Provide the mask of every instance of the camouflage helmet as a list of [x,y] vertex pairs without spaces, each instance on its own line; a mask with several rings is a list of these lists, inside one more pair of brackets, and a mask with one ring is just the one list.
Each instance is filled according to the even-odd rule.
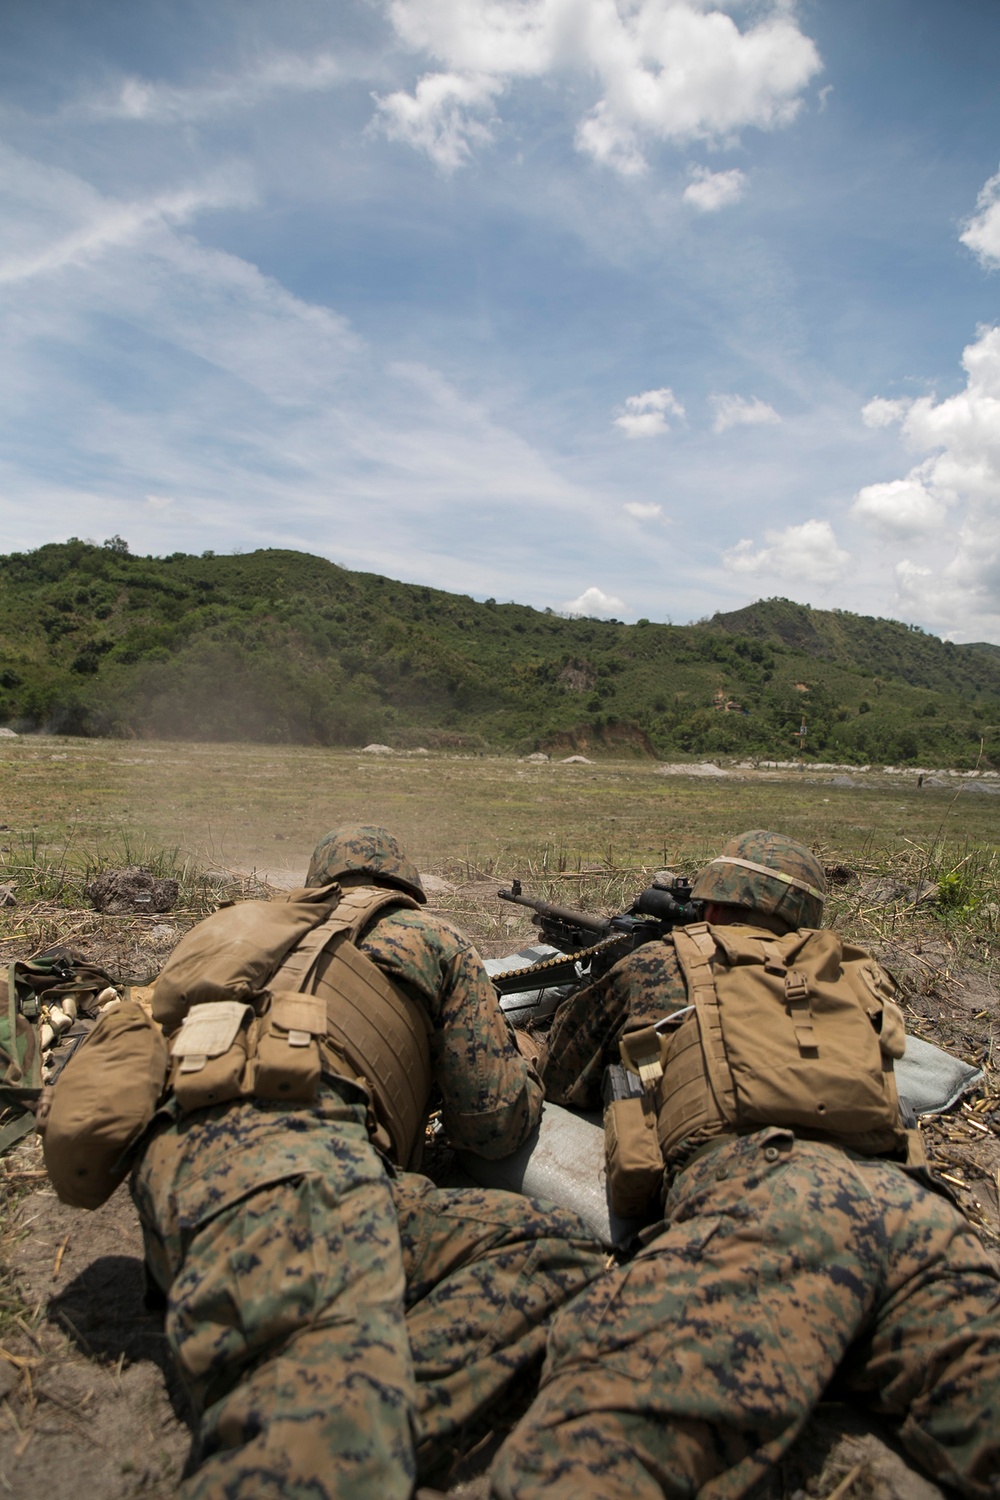
[[820,926],[827,889],[823,869],[813,854],[803,845],[783,835],[759,830],[743,834],[727,843],[719,854],[699,875],[692,889],[692,898],[745,908],[772,916],[794,928]]
[[344,825],[331,831],[319,841],[312,856],[306,878],[306,886],[321,886],[353,872],[365,873],[378,883],[399,887],[423,904],[427,900],[417,869],[405,854],[396,839],[386,829],[372,825]]

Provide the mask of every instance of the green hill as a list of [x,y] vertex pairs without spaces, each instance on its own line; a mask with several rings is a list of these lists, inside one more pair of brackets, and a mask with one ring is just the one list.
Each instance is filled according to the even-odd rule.
[[842,611],[821,611],[783,599],[770,599],[727,614],[716,613],[709,623],[713,628],[805,654],[878,677],[893,677],[913,685],[972,698],[981,693],[996,695],[1000,683],[1000,647],[984,643],[957,645],[896,621],[855,615]]
[[132,557],[119,538],[102,546],[74,540],[0,558],[0,724],[70,733],[356,745],[379,739],[390,744],[668,755],[796,756],[801,718],[807,718],[806,758],[967,766],[1000,751],[1000,649],[989,645],[956,646],[899,624],[770,600],[690,626],[575,619],[352,572],[307,554],[276,550],[231,556]]

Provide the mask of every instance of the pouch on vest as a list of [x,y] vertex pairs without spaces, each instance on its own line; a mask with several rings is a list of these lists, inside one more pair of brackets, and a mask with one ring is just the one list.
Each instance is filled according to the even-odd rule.
[[251,1031],[256,1025],[252,1006],[236,1001],[219,1001],[194,1006],[188,1013],[171,1046],[172,1067],[171,1087],[182,1110],[188,1112],[230,1101],[252,1092],[252,1068],[250,1064],[253,1037]]
[[280,991],[272,995],[270,1006],[258,1027],[255,1057],[254,1094],[257,1098],[310,1102],[316,1098],[321,1074],[321,1062],[318,1038],[325,1035],[327,1027],[326,1007],[322,999],[298,992]]
[[604,1083],[604,1119],[606,1167],[609,1205],[615,1214],[627,1218],[644,1216],[659,1193],[663,1178],[664,1164],[657,1133],[657,1114],[653,1097],[644,1090],[637,1076],[617,1064],[606,1068]]
[[75,1207],[94,1209],[101,1206],[125,1177],[129,1168],[128,1150],[139,1139],[152,1118],[164,1089],[168,1066],[168,1049],[159,1029],[138,1002],[126,1001],[103,1015],[66,1064],[52,1088],[46,1091],[38,1123],[48,1175],[60,1200]]

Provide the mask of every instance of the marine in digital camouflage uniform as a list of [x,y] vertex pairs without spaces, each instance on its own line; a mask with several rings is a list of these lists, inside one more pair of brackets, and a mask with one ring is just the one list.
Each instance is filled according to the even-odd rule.
[[[706,1142],[671,1174],[662,1220],[633,1261],[598,1280],[552,1322],[540,1394],[497,1458],[492,1479],[493,1500],[677,1497],[736,1500],[774,1469],[827,1389],[860,1397],[870,1410],[898,1420],[900,1438],[914,1459],[939,1481],[973,1497],[1000,1497],[1000,1270],[962,1214],[923,1177],[896,1164],[773,1127]],[[669,943],[647,945],[619,962],[602,981],[566,1001],[558,1014],[543,1075],[549,1098],[594,1106],[605,1061],[615,1060],[622,1030],[647,1024],[687,1000],[683,976]],[[732,842],[695,883],[694,895],[708,901],[707,921],[751,923],[765,935],[821,924],[823,872],[807,850],[778,835],[753,833]]]
[[[502,1192],[439,1190],[420,1175],[392,1170],[370,1143],[368,1093],[345,1077],[325,1077],[314,1106],[242,1100],[183,1115],[173,1101],[162,1111],[133,1175],[132,1190],[144,1231],[148,1267],[167,1297],[167,1336],[198,1421],[194,1470],[178,1492],[187,1500],[313,1500],[330,1495],[393,1500],[412,1495],[417,1473],[433,1467],[460,1442],[462,1432],[519,1377],[531,1377],[542,1360],[547,1317],[603,1270],[604,1256],[575,1215]],[[427,1009],[434,1076],[452,1142],[485,1156],[503,1156],[519,1145],[540,1117],[541,1085],[511,1038],[482,963],[458,930],[425,912],[389,907],[358,942],[362,950]],[[385,830],[365,827],[332,833],[316,848],[307,884],[379,882],[425,900],[417,872]]]

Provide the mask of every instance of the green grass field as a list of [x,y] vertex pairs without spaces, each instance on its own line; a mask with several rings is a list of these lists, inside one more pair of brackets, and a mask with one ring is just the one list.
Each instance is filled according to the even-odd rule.
[[514,872],[526,861],[575,868],[579,862],[651,868],[700,860],[731,834],[752,826],[776,827],[833,856],[860,857],[868,850],[902,850],[945,838],[950,843],[995,845],[1000,837],[1000,798],[953,787],[916,789],[914,777],[858,776],[854,787],[839,786],[825,773],[760,773],[716,779],[660,775],[653,764],[605,761],[591,765],[521,764],[511,758],[440,755],[379,757],[339,749],[107,741],[34,736],[0,742],[0,819],[12,834],[35,832],[41,846],[82,856],[128,841],[130,847],[176,848],[204,867],[283,869],[305,860],[317,836],[338,821],[378,821],[396,830],[423,868],[447,873],[467,865]]
[[[0,879],[28,888],[43,869],[54,873],[47,896],[65,884],[68,904],[79,903],[80,878],[89,869],[134,861],[201,871],[257,872],[285,885],[299,881],[316,838],[339,821],[381,822],[396,832],[423,870],[442,874],[459,887],[522,875],[539,894],[591,908],[620,906],[650,872],[665,865],[691,873],[729,837],[750,827],[768,827],[802,839],[828,863],[843,862],[859,872],[951,881],[950,899],[988,940],[997,929],[1000,798],[955,785],[917,789],[915,777],[858,776],[854,786],[838,785],[828,773],[759,773],[716,779],[661,775],[648,763],[522,764],[511,758],[444,755],[378,757],[340,749],[107,741],[32,736],[0,743]],[[0,912],[0,932],[14,930],[16,911]],[[458,894],[450,905],[460,921],[467,905]],[[476,918],[477,937],[498,936]],[[504,926],[515,937],[529,929]]]

